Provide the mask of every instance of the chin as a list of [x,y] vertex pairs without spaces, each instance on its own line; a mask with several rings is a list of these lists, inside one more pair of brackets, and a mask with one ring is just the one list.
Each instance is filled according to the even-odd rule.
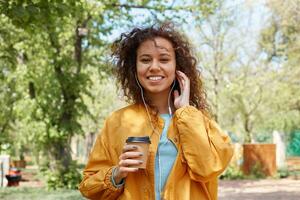
[[169,92],[169,88],[145,88],[146,90],[146,92],[153,94],[157,94],[162,93]]

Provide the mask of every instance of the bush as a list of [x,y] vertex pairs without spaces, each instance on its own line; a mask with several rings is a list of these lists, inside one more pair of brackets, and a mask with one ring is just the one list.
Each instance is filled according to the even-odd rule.
[[220,179],[227,180],[232,180],[243,179],[244,177],[243,173],[242,172],[239,167],[233,166],[234,165],[229,165],[227,168],[220,177]]
[[261,179],[266,177],[265,173],[263,171],[260,163],[257,163],[251,167],[250,170],[249,175],[246,176],[247,179]]
[[287,167],[283,167],[285,168],[281,168],[277,170],[277,172],[276,177],[279,178],[285,178],[289,176],[290,174],[290,173]]
[[73,162],[66,171],[54,171],[56,172],[51,171],[47,168],[43,168],[43,173],[46,179],[48,189],[54,189],[54,190],[59,188],[72,189],[78,189],[78,185],[80,182],[82,178],[80,172],[79,172],[77,167],[76,162]]

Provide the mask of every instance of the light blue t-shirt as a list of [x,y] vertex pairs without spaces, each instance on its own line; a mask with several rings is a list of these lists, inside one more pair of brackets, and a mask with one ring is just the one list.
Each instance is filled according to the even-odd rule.
[[173,117],[168,114],[161,114],[160,116],[163,118],[164,122],[164,126],[158,146],[158,147],[155,160],[155,198],[156,200],[160,200],[160,192],[164,190],[163,189],[170,173],[177,155],[177,149],[173,142],[167,138],[167,134],[170,123],[170,122],[172,118]]

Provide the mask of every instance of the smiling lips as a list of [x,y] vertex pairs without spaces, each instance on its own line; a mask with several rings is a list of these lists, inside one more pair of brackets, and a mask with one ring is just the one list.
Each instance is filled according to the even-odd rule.
[[165,77],[161,76],[149,76],[146,78],[152,81],[158,81],[163,79]]

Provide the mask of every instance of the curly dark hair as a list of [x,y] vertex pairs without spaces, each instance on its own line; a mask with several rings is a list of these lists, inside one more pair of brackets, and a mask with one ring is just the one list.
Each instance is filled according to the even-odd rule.
[[147,40],[154,40],[155,37],[161,37],[169,40],[172,44],[175,51],[176,63],[176,70],[180,70],[188,76],[190,80],[190,105],[192,105],[208,114],[209,108],[206,99],[206,94],[204,89],[200,71],[197,70],[197,60],[192,54],[191,46],[186,38],[174,29],[174,25],[171,23],[164,23],[159,25],[155,25],[145,28],[134,28],[130,33],[122,33],[119,39],[112,44],[112,54],[116,67],[116,71],[117,80],[124,93],[125,97],[127,97],[127,102],[132,103],[142,103],[142,97],[141,99],[140,89],[137,84],[135,79],[137,50],[141,43]]

